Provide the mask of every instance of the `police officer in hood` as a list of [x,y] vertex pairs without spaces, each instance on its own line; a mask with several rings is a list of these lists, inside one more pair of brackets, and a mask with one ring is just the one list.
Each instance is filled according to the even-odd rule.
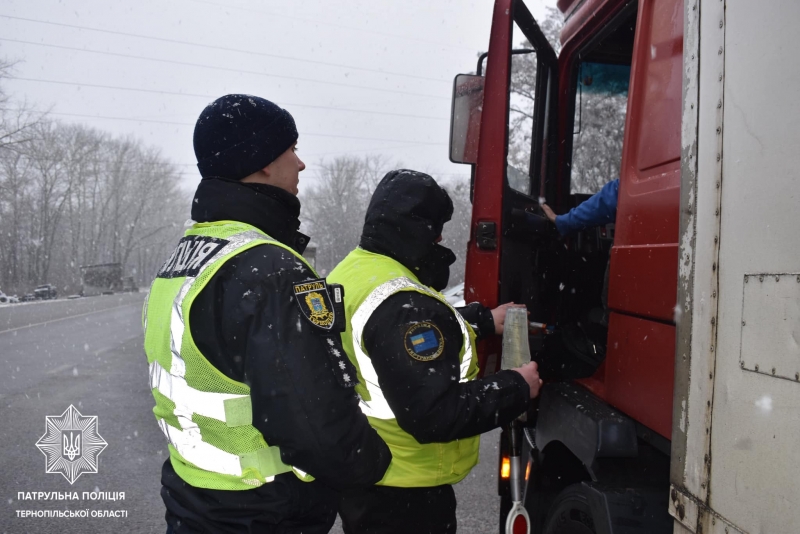
[[335,519],[338,491],[371,486],[382,478],[391,459],[390,451],[359,410],[354,386],[357,372],[345,357],[339,335],[344,329],[343,289],[327,284],[301,256],[309,238],[298,232],[300,203],[297,198],[299,173],[306,167],[296,154],[298,134],[292,115],[269,101],[254,96],[234,94],[221,97],[203,109],[194,130],[194,147],[202,179],[193,200],[191,214],[194,222],[161,268],[151,287],[144,314],[145,342],[156,419],[169,445],[169,459],[163,464],[161,494],[166,507],[167,533],[327,533]]
[[343,339],[346,352],[358,370],[361,409],[392,451],[392,461],[384,477],[372,488],[356,488],[343,494],[339,511],[346,534],[456,533],[455,496],[451,485],[463,479],[478,461],[479,434],[508,423],[526,410],[529,400],[537,395],[541,384],[535,362],[476,380],[478,370],[475,349],[476,338],[502,332],[506,306],[491,311],[477,303],[458,310],[451,307],[439,292],[448,282],[450,265],[456,260],[451,250],[439,244],[443,227],[454,211],[448,193],[427,174],[406,170],[388,172],[375,190],[368,209],[360,244],[331,273],[328,280],[343,285],[347,293],[346,308],[348,323]]

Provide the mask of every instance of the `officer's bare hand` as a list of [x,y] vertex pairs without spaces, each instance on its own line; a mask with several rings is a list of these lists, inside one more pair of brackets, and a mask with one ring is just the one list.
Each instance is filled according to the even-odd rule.
[[556,215],[554,211],[546,204],[542,204],[541,207],[545,214],[548,219],[553,223],[555,223],[556,217]]
[[540,389],[542,385],[542,381],[539,377],[538,368],[538,364],[535,362],[530,362],[522,366],[512,370],[515,371],[522,375],[522,376],[528,384],[530,389],[530,398],[532,399],[538,396]]
[[499,306],[496,308],[491,310],[495,327],[495,334],[502,334],[504,330],[504,324],[508,308],[525,308],[525,305],[521,304],[516,304],[511,302]]

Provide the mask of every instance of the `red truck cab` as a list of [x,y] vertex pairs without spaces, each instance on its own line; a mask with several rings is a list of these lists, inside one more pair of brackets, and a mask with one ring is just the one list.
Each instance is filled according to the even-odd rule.
[[[458,75],[455,83],[451,137],[451,161],[472,164],[472,224],[466,264],[465,299],[492,307],[508,301],[527,304],[532,320],[550,325],[550,329],[530,334],[531,353],[547,383],[528,417],[526,447],[528,464],[524,502],[531,519],[530,532],[673,532],[668,512],[669,462],[672,416],[676,310],[680,190],[684,0],[559,0],[558,7],[567,19],[560,35],[561,52],[557,55],[522,0],[495,0],[489,51],[480,59],[476,75]],[[616,223],[562,237],[544,217],[540,204],[545,201],[557,213],[566,213],[614,179],[620,179]],[[500,343],[491,340],[480,345],[480,363],[485,375],[500,369]],[[508,489],[501,478],[501,533],[508,508]]]

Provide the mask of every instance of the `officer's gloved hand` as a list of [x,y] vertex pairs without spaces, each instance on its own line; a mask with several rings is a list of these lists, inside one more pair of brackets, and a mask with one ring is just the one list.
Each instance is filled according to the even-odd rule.
[[542,381],[539,377],[538,368],[538,364],[535,362],[530,362],[520,367],[513,370],[521,375],[529,385],[530,393],[530,398],[532,399],[538,396],[540,389],[542,385]]

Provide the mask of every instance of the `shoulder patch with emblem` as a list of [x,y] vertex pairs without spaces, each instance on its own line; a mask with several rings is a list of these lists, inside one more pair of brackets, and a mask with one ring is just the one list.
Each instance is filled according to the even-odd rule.
[[293,284],[293,290],[295,298],[300,309],[305,318],[313,325],[326,331],[330,331],[333,327],[336,316],[335,309],[330,297],[325,279],[317,279]]
[[406,332],[404,338],[405,349],[412,358],[416,360],[425,362],[434,360],[442,354],[444,349],[444,338],[437,326],[429,322],[420,322],[410,326]]

